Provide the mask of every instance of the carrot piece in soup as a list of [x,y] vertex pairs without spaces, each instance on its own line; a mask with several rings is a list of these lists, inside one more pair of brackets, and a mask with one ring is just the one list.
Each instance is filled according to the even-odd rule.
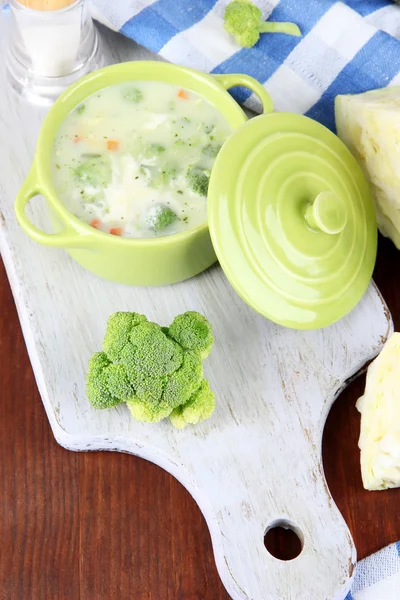
[[180,89],[177,94],[177,96],[178,98],[187,100],[189,97],[189,95],[187,91],[182,89]]
[[110,151],[117,151],[119,147],[119,142],[115,140],[108,140],[107,143],[107,149]]
[[90,223],[90,226],[94,228],[98,229],[101,223],[99,219],[95,218],[97,219],[93,219]]
[[121,236],[123,231],[122,228],[118,227],[112,227],[114,228],[110,228],[110,234],[118,236]]

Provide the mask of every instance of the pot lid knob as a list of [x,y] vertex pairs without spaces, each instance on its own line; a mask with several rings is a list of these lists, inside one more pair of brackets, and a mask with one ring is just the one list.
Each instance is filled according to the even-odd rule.
[[336,235],[344,230],[347,222],[347,211],[345,203],[338,195],[331,191],[323,191],[318,194],[313,202],[308,205],[305,215],[306,221],[311,228],[317,231],[321,231],[327,234]]

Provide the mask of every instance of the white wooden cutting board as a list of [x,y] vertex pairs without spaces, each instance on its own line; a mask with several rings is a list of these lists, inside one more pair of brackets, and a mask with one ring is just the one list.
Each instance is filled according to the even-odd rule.
[[[210,529],[219,574],[233,600],[343,600],[350,585],[356,554],[351,536],[327,489],[321,459],[321,439],[326,417],[334,399],[348,382],[381,348],[392,328],[389,312],[373,283],[359,305],[348,317],[328,329],[312,332],[299,332],[278,327],[250,310],[230,287],[219,266],[185,283],[164,288],[129,288],[102,281],[76,265],[64,251],[41,247],[32,242],[17,225],[13,209],[14,198],[30,166],[43,113],[15,98],[0,71],[0,245],[38,385],[56,440],[66,448],[79,451],[102,449],[131,452],[156,463],[177,477],[198,502]],[[105,412],[92,409],[85,396],[84,375],[89,356],[100,347],[107,318],[115,311],[139,311],[161,324],[169,325],[175,315],[191,308],[204,313],[214,325],[215,347],[205,366],[205,373],[217,395],[218,406],[212,420],[183,431],[174,430],[168,421],[155,425],[134,423],[125,405]],[[294,527],[304,544],[300,557],[286,563],[270,556],[263,543],[265,531],[276,523]],[[110,34],[102,38],[111,61],[151,56],[130,43]],[[35,200],[32,213],[38,226],[47,227],[44,205]]]

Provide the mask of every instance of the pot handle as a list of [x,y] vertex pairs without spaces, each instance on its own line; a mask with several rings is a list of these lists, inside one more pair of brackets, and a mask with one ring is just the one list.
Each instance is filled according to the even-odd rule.
[[87,246],[86,242],[90,240],[91,235],[83,235],[79,233],[74,229],[66,225],[62,232],[51,234],[45,232],[39,229],[31,222],[26,214],[26,207],[30,200],[37,195],[42,194],[46,199],[46,190],[39,184],[38,184],[34,168],[33,167],[19,190],[15,203],[15,211],[18,222],[27,234],[35,241],[43,245],[55,247],[73,247],[78,248],[84,245]]
[[250,76],[243,74],[218,74],[212,76],[217,79],[226,90],[236,86],[242,86],[248,88],[258,96],[263,106],[263,113],[273,112],[274,108],[272,100],[269,94],[263,86],[257,80]]

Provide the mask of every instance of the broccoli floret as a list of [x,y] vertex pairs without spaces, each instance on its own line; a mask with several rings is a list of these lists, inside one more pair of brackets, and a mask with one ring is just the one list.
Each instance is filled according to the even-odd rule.
[[181,404],[186,403],[191,396],[198,388],[201,383],[203,374],[203,368],[201,359],[198,354],[192,352],[182,353],[182,365],[168,376],[160,376],[156,377],[153,375],[136,383],[136,392],[135,397],[128,401],[128,406],[132,415],[137,421],[152,422],[157,422],[169,416],[173,410]]
[[255,6],[250,0],[235,0],[226,6],[224,17],[224,26],[227,31],[234,36],[238,44],[243,47],[249,48],[255,45],[258,41],[261,33],[282,33],[295,36],[301,36],[301,32],[297,25],[290,23],[266,22],[262,22],[262,13],[259,7]]
[[[203,367],[202,360],[210,351],[213,339],[210,325],[204,316],[191,311],[174,319],[170,328],[162,327],[155,323],[149,322],[145,316],[135,313],[116,313],[108,319],[107,329],[103,343],[103,351],[95,353],[90,360],[86,382],[87,394],[90,401],[95,408],[108,408],[125,401],[135,420],[146,422],[157,422],[169,416],[180,428],[189,423],[194,423],[209,417],[213,410],[214,397],[207,383],[203,378]],[[181,407],[181,412],[175,412]]]
[[196,311],[188,311],[174,318],[169,330],[169,336],[177,342],[186,350],[192,350],[199,353],[202,359],[206,358],[210,354],[214,340],[211,325],[205,317]]
[[120,312],[111,316],[108,322],[102,350],[109,359],[124,366],[128,378],[132,385],[137,386],[138,382],[150,377],[158,377],[168,375],[180,367],[182,363],[182,347],[171,338],[165,335],[160,326],[155,323],[148,322],[145,316],[135,313],[126,313]]
[[83,161],[75,170],[76,177],[82,182],[91,185],[95,187],[100,186],[104,187],[108,185],[111,179],[111,168],[109,160],[105,157],[100,155],[95,155]]
[[143,98],[143,94],[142,93],[138,88],[134,87],[131,87],[124,90],[124,97],[127,101],[135,103],[137,103],[141,102]]
[[168,207],[161,205],[157,205],[152,207],[147,211],[146,221],[150,229],[155,232],[159,232],[167,227],[177,220],[177,214]]
[[140,401],[139,399],[136,399],[126,402],[132,416],[136,421],[153,423],[158,422],[169,416],[171,412],[171,408],[163,403],[156,403]]
[[101,352],[97,352],[90,358],[86,382],[86,391],[89,400],[94,407],[100,409],[111,408],[119,404],[123,401],[127,401],[133,397],[133,389],[130,385],[125,371],[121,365],[115,364],[110,361],[105,353]]
[[120,360],[120,356],[123,349],[129,342],[132,329],[138,325],[147,322],[147,318],[143,315],[137,313],[123,312],[116,312],[108,319],[106,331],[102,347],[103,352],[106,354],[111,361],[116,361]]
[[171,423],[177,428],[182,429],[189,424],[196,424],[211,417],[215,408],[215,395],[212,391],[207,380],[203,379],[199,388],[190,398],[186,403],[173,410],[170,416]]
[[171,406],[166,402],[162,400],[163,391],[165,383],[165,379],[161,378],[147,378],[139,383],[137,387],[137,393],[134,398],[127,402],[128,407],[134,419],[140,422],[158,422],[170,415],[171,411]]
[[209,183],[209,176],[208,171],[199,167],[194,167],[189,169],[187,173],[187,179],[190,186],[193,192],[202,196],[207,196]]
[[151,322],[147,322],[133,328],[130,335],[130,342],[135,349],[135,355],[138,363],[137,370],[137,375],[141,380],[150,377],[160,377],[170,375],[180,367],[182,363],[182,348],[172,339],[165,335],[159,325]]
[[222,146],[222,145],[214,143],[211,143],[202,148],[202,153],[205,155],[209,157],[214,158],[217,156]]
[[105,370],[107,381],[108,387],[111,394],[121,402],[123,401],[125,402],[129,400],[133,395],[133,389],[127,377],[126,372],[123,366],[119,364],[111,363]]
[[168,378],[164,389],[163,400],[169,404],[173,408],[185,403],[198,388],[203,377],[203,366],[201,357],[197,352],[183,352],[183,359],[181,367],[177,370]]

